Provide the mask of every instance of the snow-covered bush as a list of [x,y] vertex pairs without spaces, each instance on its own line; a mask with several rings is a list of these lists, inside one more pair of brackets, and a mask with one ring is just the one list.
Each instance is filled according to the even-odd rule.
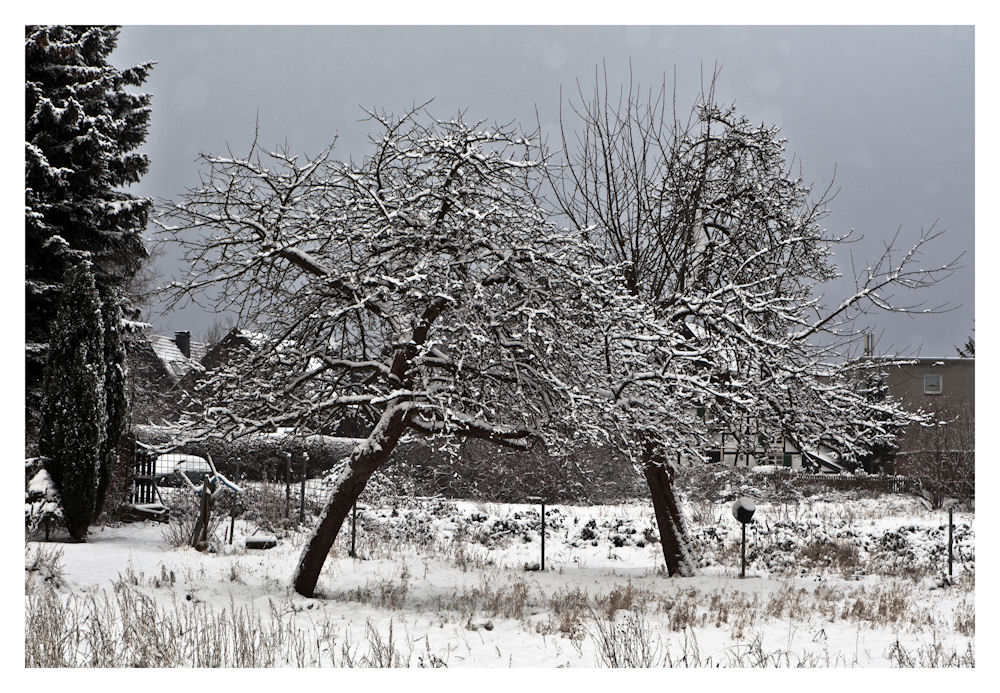
[[35,473],[27,484],[25,494],[25,518],[26,530],[29,535],[35,533],[43,523],[50,523],[54,521],[61,524],[63,519],[62,502],[59,492],[48,471],[42,468]]
[[39,544],[33,550],[26,545],[25,550],[26,593],[31,591],[34,579],[39,579],[44,583],[48,583],[54,587],[59,587],[62,583],[64,571],[63,561],[63,552],[61,548],[52,548],[52,544]]
[[[182,493],[175,494],[171,502],[169,520],[162,532],[163,539],[169,546],[174,547],[190,546],[192,537],[199,519],[200,509],[200,496],[186,490]],[[219,540],[219,531],[228,516],[220,512],[213,512],[210,516],[207,534],[210,545],[214,542]]]

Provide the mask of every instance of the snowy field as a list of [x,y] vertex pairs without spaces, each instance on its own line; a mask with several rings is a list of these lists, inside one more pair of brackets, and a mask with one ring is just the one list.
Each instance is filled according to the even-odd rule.
[[289,589],[291,574],[306,534],[288,530],[273,550],[249,551],[242,544],[252,527],[237,520],[234,543],[209,554],[168,545],[164,524],[145,523],[93,529],[87,544],[26,543],[26,665],[137,666],[254,666],[587,667],[604,666],[799,667],[973,666],[975,662],[974,515],[956,512],[954,581],[947,585],[947,513],[927,510],[911,497],[887,496],[877,499],[774,505],[760,504],[748,533],[748,577],[739,579],[739,529],[726,504],[689,503],[685,508],[700,568],[697,578],[669,579],[661,571],[663,560],[649,504],[547,507],[546,570],[541,572],[538,506],[400,499],[360,509],[356,559],[347,555],[351,535],[347,524],[327,563],[315,599],[302,598]]

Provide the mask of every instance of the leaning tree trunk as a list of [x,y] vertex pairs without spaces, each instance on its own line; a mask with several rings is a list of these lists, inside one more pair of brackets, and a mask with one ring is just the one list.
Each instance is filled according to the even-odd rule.
[[643,453],[643,470],[651,495],[660,536],[662,548],[669,576],[692,576],[694,572],[689,550],[689,543],[685,525],[673,487],[673,472],[666,461],[654,451],[652,445],[647,444]]
[[206,544],[208,540],[208,530],[210,525],[212,509],[214,504],[214,493],[216,489],[216,482],[205,478],[203,482],[201,491],[199,513],[198,518],[195,524],[189,544],[200,551]]
[[337,479],[334,491],[328,500],[319,524],[303,550],[296,572],[293,585],[296,592],[307,597],[312,597],[323,566],[345,519],[364,489],[369,479],[389,458],[403,432],[405,416],[400,410],[389,418],[386,427],[378,426],[369,437],[352,455],[349,463]]

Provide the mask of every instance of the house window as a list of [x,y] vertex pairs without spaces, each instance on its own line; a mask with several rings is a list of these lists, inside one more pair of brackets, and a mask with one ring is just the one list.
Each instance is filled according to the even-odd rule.
[[935,374],[931,375],[923,375],[924,389],[924,394],[934,395],[941,394],[943,390],[942,376],[939,374]]

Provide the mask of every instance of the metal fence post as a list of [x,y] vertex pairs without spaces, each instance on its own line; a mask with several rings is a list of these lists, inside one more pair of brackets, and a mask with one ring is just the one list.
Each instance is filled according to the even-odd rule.
[[746,556],[745,552],[746,544],[746,523],[741,524],[741,531],[742,535],[741,540],[741,569],[740,578],[744,580],[745,576]]
[[745,578],[746,556],[746,524],[751,521],[755,510],[755,504],[749,498],[741,497],[734,502],[732,508],[732,513],[734,517],[741,525],[741,566],[740,579]]

